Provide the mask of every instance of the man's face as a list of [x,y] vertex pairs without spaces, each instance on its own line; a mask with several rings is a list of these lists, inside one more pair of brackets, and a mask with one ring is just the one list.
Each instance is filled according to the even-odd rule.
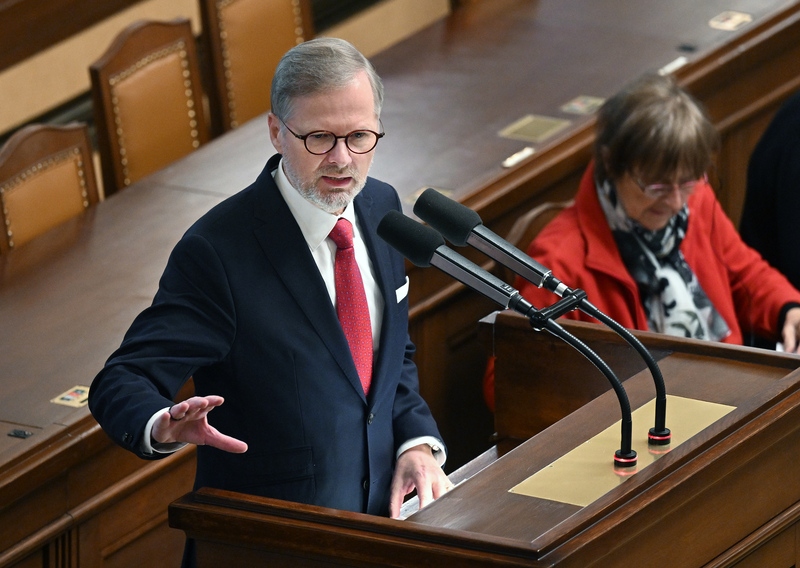
[[[366,154],[355,154],[348,149],[343,139],[338,139],[333,149],[326,154],[314,155],[307,151],[303,142],[282,126],[280,118],[270,113],[268,117],[271,141],[278,152],[282,154],[284,170],[291,184],[307,199],[329,213],[340,214],[364,186],[374,155],[374,149]],[[348,86],[323,94],[302,97],[294,100],[292,117],[282,117],[290,129],[300,135],[322,130],[329,131],[338,136],[344,135],[356,130],[368,130],[379,131],[379,123],[374,111],[374,100],[371,86],[365,72],[360,72]]]

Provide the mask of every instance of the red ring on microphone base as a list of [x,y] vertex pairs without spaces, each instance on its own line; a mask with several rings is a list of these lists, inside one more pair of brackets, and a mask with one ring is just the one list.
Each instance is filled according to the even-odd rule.
[[637,454],[635,450],[631,450],[627,453],[621,450],[617,450],[614,455],[614,463],[615,467],[624,468],[631,468],[637,466]]
[[665,427],[662,431],[658,431],[654,428],[650,428],[648,435],[648,444],[662,446],[671,444],[671,433],[669,429]]

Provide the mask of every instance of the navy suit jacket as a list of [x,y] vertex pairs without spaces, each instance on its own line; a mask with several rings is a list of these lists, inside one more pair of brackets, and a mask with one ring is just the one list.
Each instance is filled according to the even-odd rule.
[[144,457],[139,450],[145,423],[154,413],[168,405],[186,380],[193,376],[197,395],[223,395],[225,403],[208,414],[209,422],[222,432],[245,441],[250,446],[245,454],[232,454],[205,446],[198,446],[195,488],[207,486],[335,508],[384,515],[388,513],[389,489],[398,445],[416,436],[440,436],[428,407],[419,394],[417,373],[412,358],[414,347],[408,336],[408,297],[397,301],[397,290],[406,283],[404,259],[376,235],[376,226],[388,210],[400,210],[399,198],[391,186],[370,178],[353,203],[385,303],[382,329],[369,398],[364,395],[348,346],[322,279],[301,231],[271,176],[281,156],[273,156],[254,184],[213,208],[188,230],[171,254],[152,305],[136,318],[121,344],[91,385],[89,403],[94,416],[116,443]]

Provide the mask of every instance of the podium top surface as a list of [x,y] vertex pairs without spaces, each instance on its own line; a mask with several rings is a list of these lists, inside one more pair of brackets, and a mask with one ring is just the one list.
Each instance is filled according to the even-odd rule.
[[[746,444],[745,431],[769,428],[780,414],[771,414],[776,407],[796,408],[800,399],[800,357],[755,349],[698,341],[672,338],[658,334],[636,332],[640,340],[656,354],[669,395],[733,408],[644,468],[628,476],[616,487],[584,506],[509,492],[520,484],[620,421],[620,405],[613,391],[606,392],[520,445],[437,501],[409,517],[410,522],[487,536],[489,542],[515,543],[543,557],[587,530],[598,530],[604,524],[630,517],[658,496],[683,483],[721,453],[725,445]],[[563,374],[575,373],[575,365],[559,365],[565,354],[582,359],[552,335],[534,332],[524,318],[507,312],[496,314],[494,321],[494,342],[510,344],[529,371],[525,376],[504,377],[499,365],[496,378],[499,389],[506,383],[535,383],[540,376],[548,376],[557,382]],[[605,358],[614,359],[616,352],[638,357],[616,334],[599,325],[563,321],[563,326]],[[648,369],[621,377],[633,411],[651,402],[655,396],[654,384]],[[619,437],[607,439],[608,470],[613,471],[612,455],[619,446]],[[518,389],[514,405],[537,404]],[[668,405],[666,427],[680,429],[683,425],[671,424]],[[586,362],[586,374],[601,375]],[[539,355],[544,352],[552,355],[548,360]],[[531,392],[544,397],[534,386]]]

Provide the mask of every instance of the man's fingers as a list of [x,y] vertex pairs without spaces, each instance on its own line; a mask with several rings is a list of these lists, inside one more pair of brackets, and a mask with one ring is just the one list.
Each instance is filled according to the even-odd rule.
[[225,400],[219,396],[214,395],[205,397],[193,397],[173,405],[169,408],[170,419],[174,422],[180,421],[185,419],[192,420],[202,419],[214,408],[221,405]]
[[445,478],[444,482],[438,482],[433,485],[433,498],[437,499],[452,489],[454,486],[449,479]]
[[401,509],[405,496],[408,492],[401,486],[397,479],[393,479],[390,490],[390,518],[399,518]]
[[179,421],[183,419],[186,414],[186,410],[182,403],[174,405],[168,409],[169,419],[171,421]]
[[400,506],[396,504],[394,499],[392,499],[390,503],[390,518],[395,519],[399,518],[400,512]]
[[417,492],[419,503],[419,508],[421,509],[424,507],[434,499],[432,489],[430,484],[423,481],[422,483],[418,483],[417,488]]
[[174,421],[169,410],[158,417],[153,424],[151,435],[156,442],[167,443],[177,441],[176,434],[173,427],[179,423]]
[[210,427],[210,431],[205,441],[205,445],[211,446],[224,451],[234,453],[243,453],[247,451],[248,445],[243,441],[221,433],[214,428]]
[[792,353],[796,352],[797,348],[797,329],[793,326],[787,326],[784,336],[784,346],[786,351]]

